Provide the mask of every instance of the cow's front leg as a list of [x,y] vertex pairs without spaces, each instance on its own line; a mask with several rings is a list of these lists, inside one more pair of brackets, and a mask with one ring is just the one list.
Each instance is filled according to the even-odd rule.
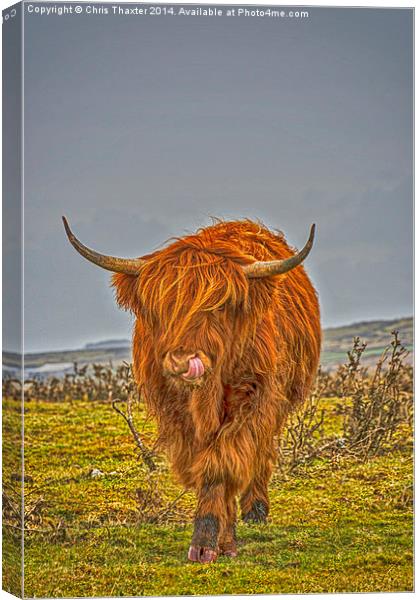
[[188,557],[192,562],[209,563],[215,561],[219,553],[219,539],[220,533],[224,530],[226,522],[226,514],[224,485],[221,483],[210,483],[202,486],[198,493],[198,502],[194,526],[194,530],[190,548],[189,547]]

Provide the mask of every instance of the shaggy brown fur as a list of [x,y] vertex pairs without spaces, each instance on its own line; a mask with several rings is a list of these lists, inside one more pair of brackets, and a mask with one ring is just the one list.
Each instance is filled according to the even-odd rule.
[[[195,490],[198,500],[195,527],[189,558],[194,561],[211,562],[220,553],[236,556],[235,528],[236,498],[239,494],[242,514],[245,521],[265,521],[269,508],[268,485],[275,456],[275,435],[279,433],[286,418],[307,396],[317,369],[321,337],[318,299],[313,287],[301,265],[284,275],[251,279],[245,276],[242,266],[258,261],[288,258],[293,254],[282,235],[250,221],[217,222],[195,234],[174,241],[164,249],[144,257],[147,261],[138,276],[115,273],[113,280],[119,305],[132,311],[136,318],[133,339],[133,357],[135,377],[148,408],[157,419],[160,444],[165,448],[177,476],[184,486]],[[180,350],[200,354],[207,371],[198,386],[165,374],[164,362],[166,355]]]

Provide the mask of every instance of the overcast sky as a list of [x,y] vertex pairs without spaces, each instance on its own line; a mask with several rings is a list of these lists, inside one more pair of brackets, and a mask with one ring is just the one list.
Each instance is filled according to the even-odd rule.
[[104,253],[136,257],[157,248],[168,238],[210,223],[209,216],[256,218],[284,231],[292,246],[303,246],[312,221],[319,226],[316,243],[306,267],[320,294],[323,326],[412,315],[412,11],[406,10],[311,8],[309,19],[106,16],[75,15],[42,17],[34,14],[25,16],[25,348],[29,351],[78,347],[87,342],[130,336],[132,319],[115,306],[108,274],[83,260],[67,243],[60,219],[64,213],[81,240]]

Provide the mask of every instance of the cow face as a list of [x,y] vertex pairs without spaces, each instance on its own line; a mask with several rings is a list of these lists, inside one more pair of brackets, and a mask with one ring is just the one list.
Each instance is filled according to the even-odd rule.
[[143,341],[143,352],[149,352],[149,359],[153,356],[154,364],[170,382],[177,386],[199,386],[210,376],[220,375],[226,362],[232,354],[232,346],[238,346],[253,320],[249,318],[250,309],[249,282],[240,264],[210,252],[188,247],[175,246],[172,252],[168,250],[149,256],[137,277],[117,273],[113,279],[117,302],[123,307],[133,312],[136,317],[136,330]]

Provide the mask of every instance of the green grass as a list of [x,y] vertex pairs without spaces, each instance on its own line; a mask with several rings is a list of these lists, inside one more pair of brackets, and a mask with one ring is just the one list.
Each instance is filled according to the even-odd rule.
[[[216,563],[208,566],[187,563],[186,555],[192,531],[191,521],[194,511],[194,495],[186,493],[175,506],[170,506],[182,490],[174,481],[163,457],[159,459],[159,470],[150,476],[140,461],[126,424],[108,404],[83,402],[46,403],[29,401],[25,415],[26,513],[35,507],[26,525],[33,531],[25,536],[25,597],[120,596],[155,595],[409,591],[413,589],[411,489],[412,481],[412,463],[410,451],[385,455],[363,464],[346,458],[334,463],[319,461],[285,480],[275,473],[270,490],[272,509],[269,523],[264,526],[238,525],[239,555],[237,559],[220,558]],[[141,414],[136,416],[138,428],[146,443],[152,445],[155,435],[154,425]],[[5,401],[4,414],[12,414],[17,403]],[[95,480],[89,474],[95,467],[105,474]],[[149,518],[163,513],[160,524],[147,522]],[[152,502],[139,509],[142,498],[153,498]],[[9,480],[13,473],[5,472],[5,480]]]

